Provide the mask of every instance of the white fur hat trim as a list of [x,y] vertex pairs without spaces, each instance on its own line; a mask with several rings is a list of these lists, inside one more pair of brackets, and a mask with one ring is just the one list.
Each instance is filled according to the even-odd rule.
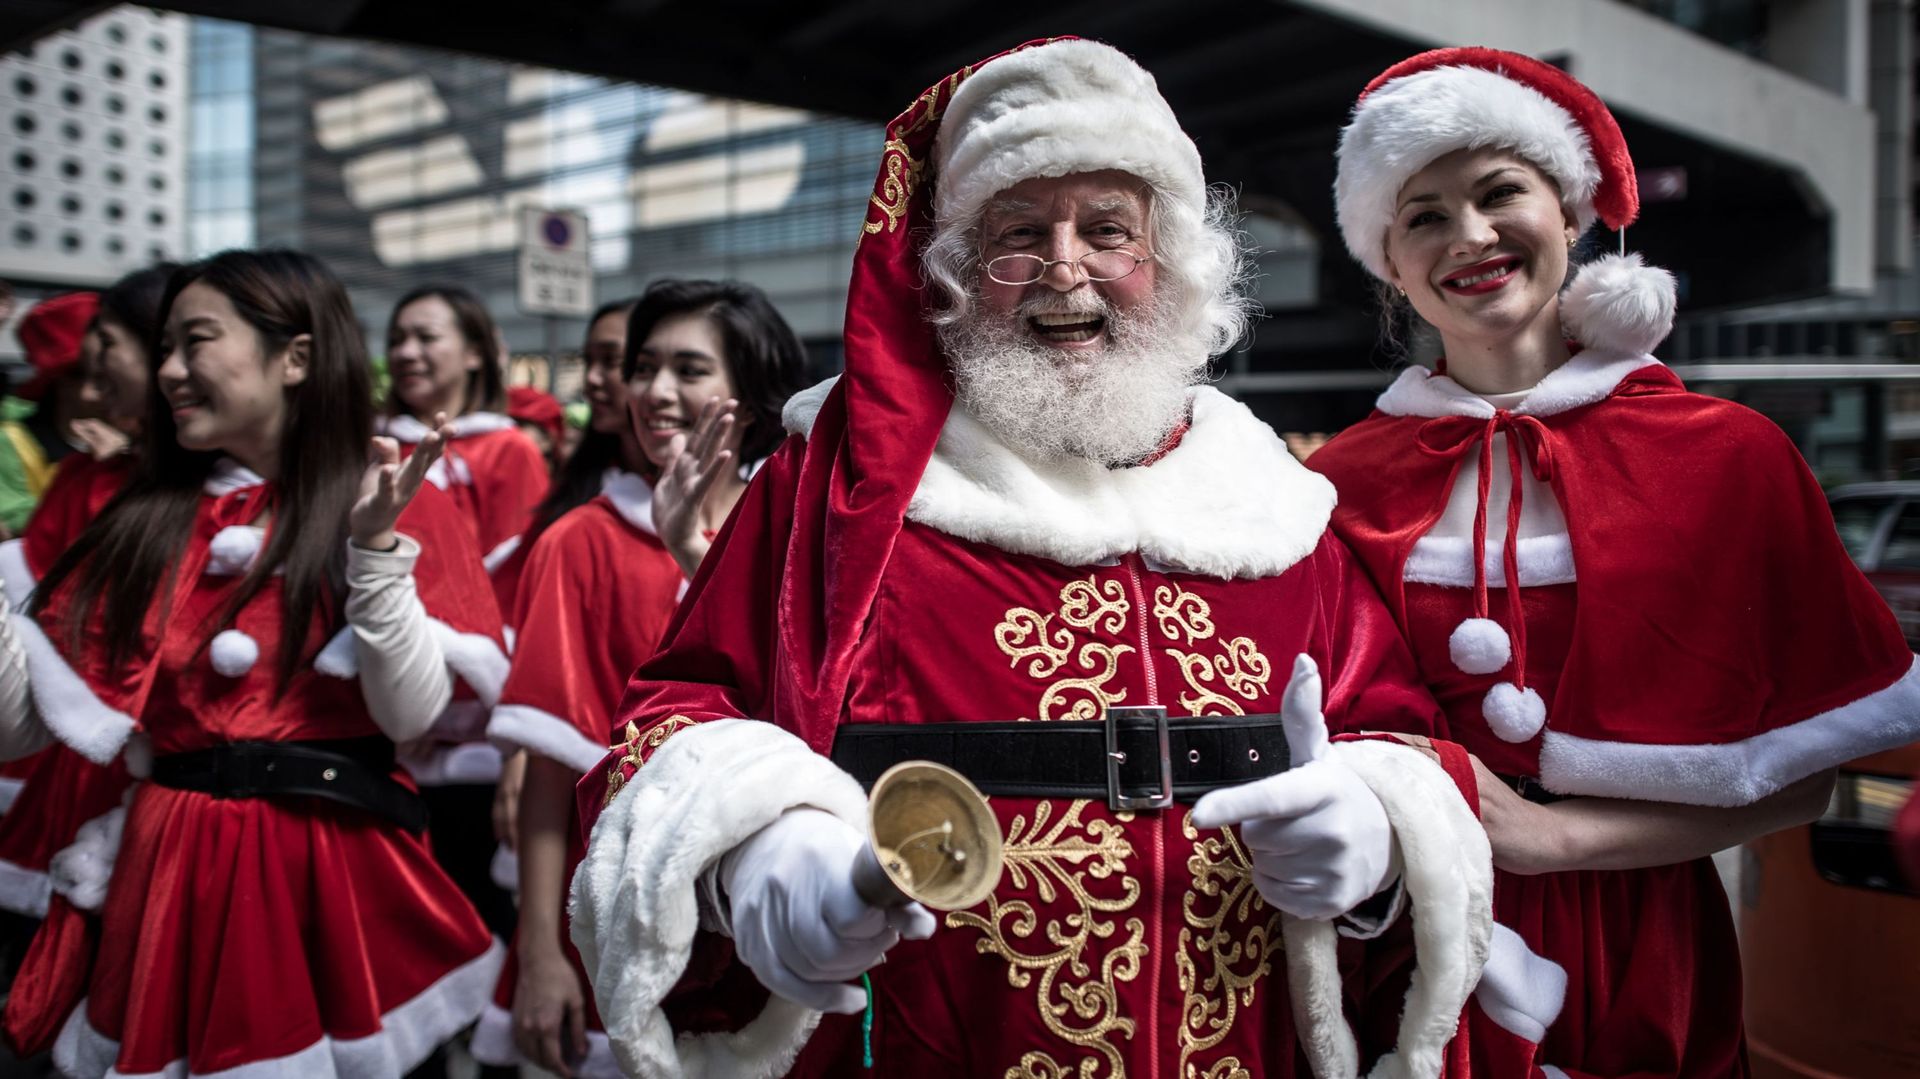
[[237,576],[245,573],[250,569],[262,546],[264,530],[255,526],[233,525],[221,529],[210,541],[210,556],[204,572],[218,576]]
[[1563,327],[1573,339],[1590,348],[1627,355],[1648,355],[1671,333],[1677,302],[1675,277],[1667,270],[1645,265],[1638,254],[1604,256],[1582,265],[1562,296],[1560,308]]
[[237,678],[249,672],[258,660],[260,651],[258,643],[247,634],[235,629],[229,629],[217,634],[210,643],[209,649],[212,665],[217,672],[226,677]]
[[1511,640],[1506,630],[1492,619],[1475,617],[1462,621],[1451,634],[1449,640],[1450,657],[1456,667],[1466,673],[1479,675],[1495,673],[1508,665],[1512,657]]
[[1537,692],[1530,687],[1520,687],[1510,682],[1501,682],[1494,685],[1485,696],[1482,704],[1483,716],[1495,735],[1505,741],[1515,743],[1528,741],[1542,729],[1546,716],[1546,706]]
[[1399,193],[1408,180],[1435,160],[1454,150],[1493,147],[1507,148],[1542,170],[1559,185],[1564,203],[1574,209],[1582,233],[1597,218],[1592,199],[1602,177],[1586,132],[1569,112],[1538,91],[1493,71],[1467,66],[1449,66],[1417,72],[1386,83],[1362,99],[1341,136],[1335,187],[1337,219],[1349,251],[1377,278],[1389,278],[1384,249],[1386,235],[1394,220]]
[[1203,207],[1206,195],[1200,155],[1160,93],[1152,76],[1121,51],[1097,42],[1072,39],[1026,49],[985,64],[961,83],[946,109],[933,151],[935,220],[942,223],[971,221],[993,196],[1025,180],[1112,169],[1125,172],[1151,183],[1159,196]]

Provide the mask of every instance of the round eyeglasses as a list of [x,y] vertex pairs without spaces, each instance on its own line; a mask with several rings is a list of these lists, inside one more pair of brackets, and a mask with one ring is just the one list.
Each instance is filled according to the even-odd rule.
[[1054,264],[1065,264],[1074,267],[1078,274],[1093,282],[1108,282],[1123,279],[1133,274],[1141,264],[1154,258],[1151,253],[1139,254],[1130,249],[1123,247],[1090,251],[1075,259],[1051,260],[1028,254],[1009,254],[986,261],[984,268],[988,277],[997,283],[1013,286],[1032,284],[1040,280]]

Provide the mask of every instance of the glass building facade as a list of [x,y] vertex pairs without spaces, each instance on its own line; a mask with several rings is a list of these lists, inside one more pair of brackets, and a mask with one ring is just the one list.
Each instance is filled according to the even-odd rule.
[[253,93],[253,29],[246,24],[208,19],[194,19],[191,32],[188,169],[188,254],[194,258],[229,248],[249,246],[253,241],[253,156],[254,134]]

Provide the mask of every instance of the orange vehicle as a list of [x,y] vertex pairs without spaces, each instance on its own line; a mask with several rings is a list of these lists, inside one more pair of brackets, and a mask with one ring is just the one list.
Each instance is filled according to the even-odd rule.
[[[1920,884],[1903,873],[1893,840],[1894,824],[1920,777],[1920,743],[1854,761],[1842,768],[1830,808],[1822,820],[1749,843],[1744,847],[1738,895],[1747,1023],[1753,1072],[1760,1079],[1920,1076]],[[1860,484],[1836,489],[1829,498],[1848,550],[1896,612],[1910,646],[1920,645],[1920,482]]]

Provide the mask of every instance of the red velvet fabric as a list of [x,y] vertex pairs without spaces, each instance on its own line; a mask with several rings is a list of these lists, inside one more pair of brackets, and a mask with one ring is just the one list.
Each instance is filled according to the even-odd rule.
[[[142,784],[135,795],[101,918],[100,942],[87,985],[86,1021],[116,1047],[115,1067],[126,1073],[155,1072],[183,1061],[190,1072],[205,1073],[289,1055],[321,1040],[358,1040],[380,1032],[382,1017],[463,965],[482,960],[492,940],[477,914],[433,860],[425,841],[358,811],[315,800],[225,799]],[[237,578],[204,575],[211,537],[224,524],[248,521],[273,500],[272,488],[254,487],[215,498],[203,495],[171,610],[155,606],[140,657],[109,675],[91,626],[74,665],[106,701],[137,717],[158,753],[181,752],[241,739],[288,740],[377,736],[356,682],[301,670],[280,693],[276,673],[280,618],[278,578],[267,584],[233,621],[260,645],[259,661],[237,678],[214,671],[205,647]],[[424,487],[400,519],[398,530],[421,544],[413,577],[426,612],[458,631],[499,638],[499,621],[469,530],[445,495]],[[314,654],[339,626],[337,613],[317,615],[303,650]],[[51,638],[64,642],[65,589],[40,617]],[[82,954],[71,949],[52,975],[67,980]]]
[[[482,556],[493,551],[501,543],[524,532],[551,482],[548,464],[530,438],[514,427],[457,437],[447,445],[440,464],[447,479],[444,490],[469,525]],[[402,456],[410,456],[416,445],[401,443]],[[510,604],[511,595],[496,598],[502,608]]]
[[[556,739],[574,735],[595,745],[609,745],[614,711],[636,667],[652,654],[673,612],[683,580],[677,564],[656,537],[630,525],[604,495],[562,516],[537,538],[525,563],[524,586],[520,591],[518,647],[499,703],[537,709],[568,729],[547,732]],[[510,958],[497,984],[494,1003],[511,1012],[518,970],[516,961]],[[559,943],[584,988],[588,982],[563,916]],[[580,833],[576,827],[568,831],[568,880],[585,853]],[[588,1025],[593,1031],[604,1029],[588,992]],[[551,748],[535,741],[519,741],[528,751],[551,756]]]
[[[770,715],[825,753],[839,724],[1064,718],[1097,715],[1106,704],[1164,703],[1176,713],[1277,712],[1292,654],[1313,654],[1325,675],[1330,727],[1440,733],[1440,720],[1384,610],[1355,563],[1329,534],[1310,557],[1275,578],[1227,581],[1155,570],[1131,554],[1116,565],[1071,567],[964,541],[910,521],[901,532],[854,653],[844,711],[828,724],[778,711],[766,598],[773,585],[765,563],[737,556],[716,566],[702,598],[684,607],[672,642],[634,677],[615,721],[638,729],[579,789],[588,824],[609,795],[608,769],[626,779],[687,720]],[[902,944],[872,974],[878,1001],[873,1038],[876,1074],[995,1075],[1044,1057],[1069,1070],[1088,1060],[1097,1074],[1184,1075],[1235,1060],[1254,1075],[1304,1075],[1277,953],[1277,916],[1252,890],[1244,852],[1227,833],[1194,830],[1186,807],[1161,813],[1113,814],[1100,801],[995,798],[991,801],[1010,842],[1009,869],[994,897],[973,910],[947,916],[930,942]],[[766,550],[780,533],[778,508],[790,505],[797,444],[789,444],[762,472],[721,542],[734,552]],[[1357,993],[1354,1017],[1362,1029],[1390,1042],[1402,1004],[1407,956],[1404,925],[1368,950],[1378,988]],[[857,1018],[829,1018],[804,1051],[795,1076],[853,1075],[861,1062]],[[756,1002],[743,998],[730,1020],[743,1021]]]
[[[1581,591],[1565,662],[1547,709],[1547,728],[1588,738],[1639,744],[1680,745],[1736,741],[1808,718],[1885,688],[1906,674],[1913,661],[1890,610],[1844,554],[1820,489],[1790,441],[1768,419],[1734,404],[1686,392],[1676,375],[1657,365],[1627,375],[1604,402],[1539,418],[1553,463],[1551,486],[1566,516]],[[1403,568],[1414,543],[1438,521],[1461,458],[1417,453],[1416,442],[1432,419],[1376,413],[1317,450],[1308,465],[1330,477],[1341,493],[1334,526],[1366,566],[1402,626],[1409,622]]]

